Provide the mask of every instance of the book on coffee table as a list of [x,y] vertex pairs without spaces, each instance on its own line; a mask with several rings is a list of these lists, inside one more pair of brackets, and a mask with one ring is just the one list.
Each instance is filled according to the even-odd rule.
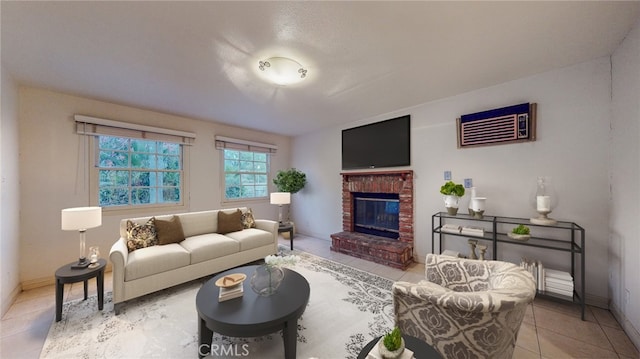
[[218,298],[220,303],[221,302],[243,296],[243,283],[234,286],[228,287],[220,287],[219,296]]

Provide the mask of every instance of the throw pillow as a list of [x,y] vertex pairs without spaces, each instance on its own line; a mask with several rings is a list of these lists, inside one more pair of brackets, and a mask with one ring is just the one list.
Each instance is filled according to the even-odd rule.
[[243,230],[243,226],[241,218],[242,217],[242,213],[239,209],[232,213],[227,214],[221,210],[218,213],[218,233],[223,234]]
[[152,216],[146,223],[142,225],[132,222],[129,219],[127,222],[127,246],[129,253],[137,249],[153,246],[158,243],[156,235],[155,224],[154,225],[155,220]]
[[256,226],[254,217],[251,208],[250,208],[246,210],[248,211],[242,213],[241,220],[244,229],[255,228]]
[[170,220],[163,220],[155,219],[155,227],[158,241],[160,245],[182,242],[185,238],[182,226],[179,217],[174,215]]

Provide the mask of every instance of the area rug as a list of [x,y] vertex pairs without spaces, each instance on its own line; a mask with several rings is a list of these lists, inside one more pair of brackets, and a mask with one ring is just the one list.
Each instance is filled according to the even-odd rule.
[[[40,358],[198,358],[198,317],[195,308],[195,297],[198,290],[208,278],[203,278],[127,302],[119,316],[114,316],[111,292],[105,294],[104,311],[97,311],[97,296],[90,297],[86,301],[78,300],[65,303],[63,307],[63,319],[51,325]],[[393,322],[393,309],[391,291],[392,281],[339,263],[296,250],[291,251],[281,246],[282,253],[299,255],[301,260],[289,268],[303,275],[310,283],[311,293],[308,305],[298,324],[297,357],[326,359],[341,358],[356,358],[361,349],[372,339],[390,330]],[[214,334],[212,348],[218,350],[210,356],[218,358],[281,358],[285,355],[281,333],[274,333],[263,337],[249,338],[230,338]]]

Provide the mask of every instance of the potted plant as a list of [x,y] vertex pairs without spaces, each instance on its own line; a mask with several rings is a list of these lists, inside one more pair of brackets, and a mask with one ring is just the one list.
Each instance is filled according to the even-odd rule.
[[465,191],[463,185],[454,183],[453,181],[447,181],[440,189],[440,193],[444,195],[445,206],[449,215],[456,215],[458,210],[459,199],[464,195]]
[[395,327],[392,331],[384,335],[382,339],[379,341],[378,348],[380,354],[383,359],[396,359],[400,357],[404,351],[405,347],[405,343],[400,331],[398,327]]
[[295,168],[292,168],[288,170],[281,170],[277,172],[276,176],[273,180],[273,182],[276,186],[279,192],[286,192],[295,193],[301,190],[306,184],[306,175],[300,171]]
[[520,226],[514,228],[511,232],[506,234],[510,237],[510,238],[522,241],[526,241],[531,238],[530,233],[530,228],[522,224],[518,225]]

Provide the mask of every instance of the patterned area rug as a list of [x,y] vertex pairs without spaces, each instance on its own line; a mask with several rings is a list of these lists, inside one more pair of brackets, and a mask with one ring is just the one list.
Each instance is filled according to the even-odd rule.
[[[198,354],[198,330],[195,297],[198,290],[208,277],[130,301],[124,306],[120,315],[114,316],[111,292],[106,293],[103,312],[97,311],[97,299],[94,295],[86,301],[78,300],[63,304],[63,320],[52,324],[41,354],[41,358],[196,358]],[[372,339],[390,330],[393,322],[393,308],[391,292],[392,281],[366,272],[297,250],[290,251],[281,246],[283,254],[294,253],[302,258],[297,264],[288,267],[304,276],[310,284],[311,294],[308,306],[299,321],[297,358],[356,358],[361,349]],[[281,332],[262,337],[250,338],[230,338],[214,334],[212,349],[216,358],[283,358],[284,350]],[[246,282],[244,290],[251,290]]]

